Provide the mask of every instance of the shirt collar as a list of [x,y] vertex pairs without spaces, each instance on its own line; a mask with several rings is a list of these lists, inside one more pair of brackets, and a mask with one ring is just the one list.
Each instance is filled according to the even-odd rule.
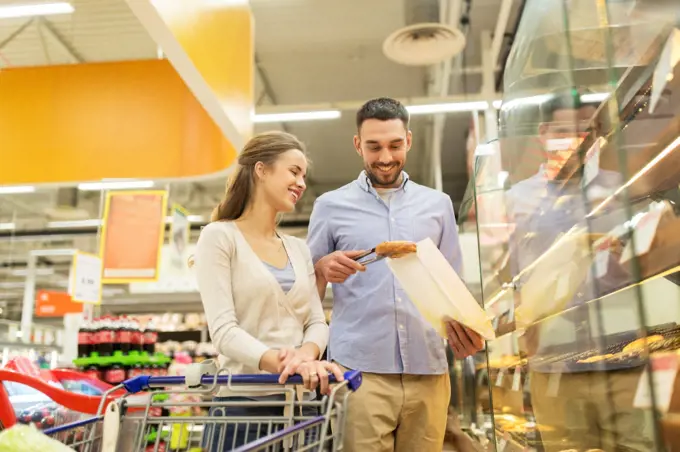
[[[364,191],[369,192],[374,189],[374,188],[368,176],[367,175],[365,170],[363,170],[358,177],[357,182]],[[402,189],[406,191],[407,183],[410,179],[409,175],[404,171],[402,171],[403,179],[401,184],[398,188]]]

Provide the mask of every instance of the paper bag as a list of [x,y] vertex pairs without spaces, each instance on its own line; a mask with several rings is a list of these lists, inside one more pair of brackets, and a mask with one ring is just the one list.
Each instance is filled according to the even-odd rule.
[[447,337],[443,319],[446,315],[480,334],[486,340],[494,339],[495,335],[493,327],[485,312],[472,295],[455,271],[432,241],[429,238],[417,243],[417,253],[394,259],[387,258],[387,265],[426,321],[443,337]]

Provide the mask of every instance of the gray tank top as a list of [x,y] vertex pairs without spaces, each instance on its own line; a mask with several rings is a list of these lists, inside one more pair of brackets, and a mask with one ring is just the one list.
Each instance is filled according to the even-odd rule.
[[295,272],[289,259],[286,266],[286,267],[282,269],[269,264],[263,261],[265,265],[271,272],[274,276],[280,285],[284,293],[288,293],[294,285],[295,281]]

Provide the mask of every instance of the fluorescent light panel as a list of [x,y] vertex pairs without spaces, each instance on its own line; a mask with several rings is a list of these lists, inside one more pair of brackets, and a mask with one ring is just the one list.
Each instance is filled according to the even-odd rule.
[[99,227],[103,222],[99,219],[89,219],[87,220],[58,221],[48,222],[48,228],[68,228],[91,227]]
[[82,191],[95,191],[108,190],[131,189],[138,189],[151,188],[155,185],[153,181],[143,181],[118,181],[104,182],[82,183],[78,185],[78,189]]
[[336,119],[341,117],[341,112],[338,110],[326,110],[322,111],[297,112],[289,113],[256,114],[252,120],[256,123],[266,123],[289,122],[317,120],[323,120]]
[[0,7],[0,18],[14,18],[53,15],[60,14],[69,14],[74,12],[74,7],[70,4],[66,2],[53,2],[55,3],[32,4],[28,4],[8,5]]
[[[205,221],[204,217],[200,215],[190,215],[187,217],[189,222],[194,223],[200,223]],[[173,222],[173,217],[171,216],[166,216],[165,222],[169,224]]]
[[489,108],[489,103],[485,101],[476,101],[474,102],[459,102],[435,104],[431,104],[408,106],[406,108],[410,114],[433,114],[438,113],[461,112],[467,112],[485,110]]
[[35,192],[35,186],[0,186],[0,194],[14,194],[31,193]]
[[[456,102],[433,104],[412,105],[406,107],[410,114],[430,114],[464,112],[483,111],[489,108],[489,102],[485,101],[473,101],[469,102]],[[332,119],[340,118],[341,112],[338,110],[326,110],[320,111],[262,114],[255,114],[253,118],[255,123],[270,123],[315,120]],[[532,105],[539,105],[549,100],[553,96],[549,94],[537,95],[513,99],[505,102],[505,108],[514,108],[519,106]],[[608,93],[592,93],[581,95],[582,102],[601,102],[607,99],[611,95]],[[499,99],[492,101],[493,108],[500,109],[503,104],[503,100]]]
[[12,230],[16,229],[16,224],[14,223],[0,223],[0,231],[7,230]]

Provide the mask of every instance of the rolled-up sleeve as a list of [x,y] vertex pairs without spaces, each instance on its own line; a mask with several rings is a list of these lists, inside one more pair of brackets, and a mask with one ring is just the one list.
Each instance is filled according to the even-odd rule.
[[315,263],[323,257],[335,251],[335,245],[330,228],[331,224],[331,210],[321,196],[314,202],[314,206],[311,214],[308,228],[307,245],[311,253],[312,262]]
[[197,283],[200,294],[213,344],[219,353],[249,367],[258,368],[262,355],[270,348],[241,328],[236,316],[233,298],[230,263],[233,250],[233,243],[221,225],[217,223],[211,223],[204,228],[198,240],[194,258]]
[[455,215],[451,199],[445,195],[444,204],[444,210],[442,234],[439,246],[439,250],[461,278],[463,280],[463,263],[462,254]]

